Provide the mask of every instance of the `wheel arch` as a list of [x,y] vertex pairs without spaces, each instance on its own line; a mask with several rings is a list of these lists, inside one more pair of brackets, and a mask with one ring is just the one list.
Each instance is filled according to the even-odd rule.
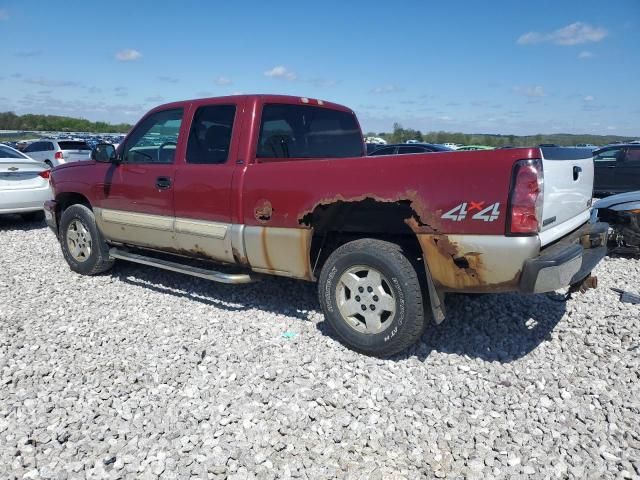
[[62,192],[57,194],[55,198],[56,204],[56,214],[57,224],[59,225],[60,220],[64,211],[65,210],[72,205],[77,204],[81,204],[92,210],[93,210],[92,206],[90,202],[86,196],[80,193],[76,192]]
[[309,252],[309,259],[313,275],[317,278],[319,273],[330,254],[342,245],[351,241],[362,238],[372,238],[386,241],[399,245],[412,263],[424,285],[424,289],[428,292],[431,309],[435,320],[438,324],[445,318],[444,293],[437,290],[433,281],[417,235],[413,229],[420,219],[412,208],[410,200],[400,200],[392,202],[379,201],[373,198],[366,198],[358,201],[338,201],[328,204],[321,204],[315,207],[313,211],[304,217],[304,223],[313,231]]

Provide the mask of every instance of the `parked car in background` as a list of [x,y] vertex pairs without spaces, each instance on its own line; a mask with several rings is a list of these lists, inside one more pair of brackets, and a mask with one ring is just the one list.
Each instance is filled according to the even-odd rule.
[[594,195],[597,197],[605,197],[614,194],[640,190],[640,144],[631,144],[621,144],[604,147],[593,152],[595,170],[594,187]]
[[597,149],[600,147],[598,146],[593,144],[587,143],[583,143],[579,144],[576,144],[576,148],[590,148],[593,150]]
[[30,143],[23,151],[33,159],[46,163],[50,168],[61,164],[78,161],[86,161],[90,160],[91,152],[91,148],[85,140],[56,140],[43,139]]
[[374,156],[390,155],[401,154],[426,153],[435,152],[453,151],[449,148],[438,144],[427,144],[422,143],[418,144],[395,144],[383,146],[375,150],[367,155]]
[[43,220],[44,216],[43,205],[45,201],[51,199],[51,191],[49,185],[49,178],[50,170],[46,165],[33,159],[13,148],[6,145],[0,144],[0,214],[18,213],[26,220],[30,221]]
[[467,151],[486,150],[492,150],[495,148],[494,147],[482,145],[465,145],[467,146],[462,146],[458,148],[457,147],[457,151]]
[[454,143],[448,142],[447,142],[443,144],[446,148],[447,147],[452,150],[457,150],[459,147],[459,145]]
[[596,201],[592,209],[592,216],[591,221],[595,223],[601,221],[609,224],[611,231],[609,237],[609,244],[612,252],[618,253],[640,255],[640,190],[619,194],[610,196],[606,198]]

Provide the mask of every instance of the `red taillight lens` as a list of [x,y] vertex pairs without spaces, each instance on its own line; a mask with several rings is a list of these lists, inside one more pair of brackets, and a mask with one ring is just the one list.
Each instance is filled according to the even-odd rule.
[[510,201],[508,233],[515,234],[536,234],[539,230],[542,215],[543,195],[543,173],[542,162],[539,158],[532,160],[521,160],[517,162],[514,167],[510,197]]
[[38,175],[44,179],[49,179],[50,177],[50,170],[45,170],[38,173]]
[[59,160],[63,160],[64,158],[63,152],[61,151],[57,151],[59,152],[55,152],[55,159]]

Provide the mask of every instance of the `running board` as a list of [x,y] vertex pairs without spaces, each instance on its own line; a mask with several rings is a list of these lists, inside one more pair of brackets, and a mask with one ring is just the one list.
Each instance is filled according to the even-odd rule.
[[257,279],[248,274],[230,274],[202,268],[185,265],[169,261],[132,253],[127,251],[112,247],[109,251],[109,256],[114,259],[121,259],[136,263],[155,267],[184,274],[202,278],[220,283],[233,284],[241,284],[253,282]]

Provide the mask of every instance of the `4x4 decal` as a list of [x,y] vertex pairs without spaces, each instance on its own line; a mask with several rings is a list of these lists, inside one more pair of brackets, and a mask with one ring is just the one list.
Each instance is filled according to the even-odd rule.
[[478,202],[471,201],[461,203],[442,215],[441,218],[458,222],[467,219],[468,215],[475,211],[476,213],[470,218],[473,220],[479,220],[487,222],[492,222],[498,219],[500,215],[500,202],[493,203],[485,207],[486,202],[482,201]]

